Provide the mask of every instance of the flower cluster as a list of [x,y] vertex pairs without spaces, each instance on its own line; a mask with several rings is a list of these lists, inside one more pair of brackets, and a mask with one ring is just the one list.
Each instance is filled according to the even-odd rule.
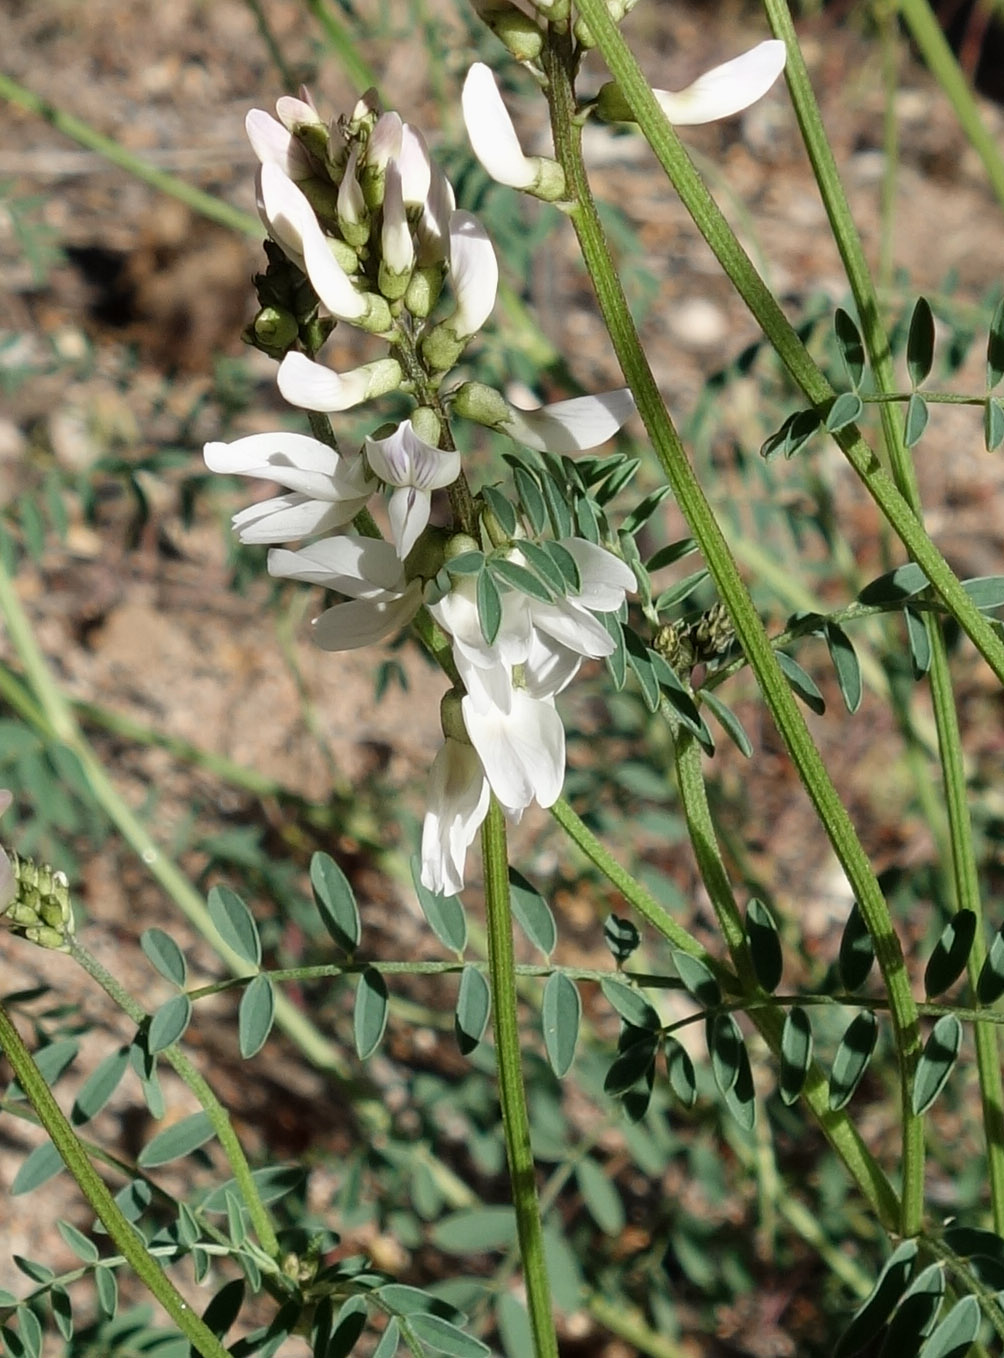
[[[15,932],[44,948],[66,951],[74,932],[74,921],[67,878],[63,873],[8,854],[0,847],[0,919],[5,919]],[[0,792],[0,814],[7,810],[12,801],[11,792],[3,788]]]
[[[529,448],[563,455],[592,448],[611,437],[635,409],[624,389],[523,411],[483,384],[469,381],[446,387],[443,382],[494,306],[499,272],[492,247],[478,219],[455,208],[452,187],[430,157],[422,135],[393,113],[380,113],[367,95],[349,118],[326,126],[307,99],[280,99],[276,119],[258,109],[249,114],[246,127],[259,161],[259,206],[271,239],[269,272],[257,281],[263,308],[254,335],[267,323],[267,349],[281,359],[276,381],[287,401],[322,418],[399,389],[414,399],[411,417],[368,438],[360,450],[347,453],[325,439],[284,431],[207,444],[203,454],[211,470],[275,481],[284,492],[237,513],[233,526],[244,543],[306,545],[272,548],[267,561],[270,574],[320,585],[342,598],[313,621],[313,639],[326,650],[366,647],[405,627],[425,604],[450,642],[457,686],[443,704],[444,746],[434,764],[422,848],[422,880],[434,891],[461,889],[466,851],[487,811],[490,789],[513,820],[534,800],[547,807],[560,795],[565,761],[564,731],[554,701],[586,658],[610,655],[615,645],[599,616],[617,613],[634,583],[633,571],[604,546],[567,534],[541,544],[539,526],[499,521],[485,496],[472,497],[449,432],[449,416],[471,419]],[[385,339],[390,352],[348,373],[337,373],[315,359],[318,343],[341,320]],[[390,540],[369,535],[363,513],[375,495],[384,497]],[[453,525],[433,526],[433,495],[448,490]]]
[[[267,557],[270,574],[317,584],[342,597],[313,621],[314,639],[326,650],[366,647],[408,625],[424,606],[447,641],[439,653],[455,682],[442,704],[443,746],[433,763],[422,843],[422,881],[438,893],[462,889],[466,854],[494,796],[512,821],[534,800],[546,808],[559,797],[564,775],[566,736],[554,702],[586,660],[614,655],[634,578],[632,569],[602,542],[613,537],[594,517],[574,527],[568,509],[520,492],[520,512],[492,485],[473,495],[452,439],[451,418],[469,418],[547,459],[593,449],[614,435],[635,408],[629,391],[619,390],[524,411],[481,382],[446,380],[495,307],[499,271],[492,244],[476,216],[456,208],[454,193],[419,131],[365,95],[349,117],[326,123],[306,96],[278,100],[276,118],[259,109],[247,115],[247,132],[259,161],[258,204],[267,232],[268,270],[256,279],[261,309],[247,337],[280,361],[276,380],[285,399],[310,414],[315,436],[281,431],[208,444],[203,455],[211,470],[275,481],[285,492],[237,513],[233,525],[242,543],[275,544]],[[463,112],[474,153],[498,181],[556,201],[565,195],[564,174],[555,160],[524,155],[488,67],[474,65],[463,88]],[[770,42],[708,73],[679,95],[656,94],[674,122],[700,122],[732,114],[763,94],[783,67],[784,45]],[[414,403],[409,419],[377,430],[359,450],[343,451],[330,433],[327,416],[397,391]],[[385,341],[387,353],[348,372],[336,372],[316,356],[340,321]],[[616,88],[608,85],[593,106],[602,117],[629,117]],[[531,60],[544,31],[521,13],[520,59]],[[380,538],[367,509],[374,495],[384,497],[389,540]],[[432,498],[445,491],[451,517],[440,528]]]

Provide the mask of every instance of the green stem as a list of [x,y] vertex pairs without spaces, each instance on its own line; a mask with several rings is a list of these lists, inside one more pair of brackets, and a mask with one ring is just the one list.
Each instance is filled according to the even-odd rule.
[[[564,798],[559,798],[551,808],[551,814],[568,836],[635,910],[644,919],[675,948],[699,958],[722,979],[721,966],[673,917],[613,856],[576,813]],[[727,980],[726,987],[732,988]]]
[[[590,27],[600,51],[655,154],[699,230],[793,378],[816,410],[825,415],[836,394],[784,315],[703,184],[676,133],[663,114],[637,64],[601,0],[580,0],[579,8]],[[1004,644],[971,600],[893,482],[854,426],[848,426],[833,437],[875,502],[915,561],[921,565],[937,593],[997,676],[1004,682]],[[573,158],[582,161],[571,142],[574,105],[569,101],[563,113],[564,127],[555,127],[556,146],[571,147]],[[576,198],[585,182],[584,171],[574,172],[565,164],[571,192]],[[572,211],[573,225],[583,217],[581,200]]]
[[332,13],[331,4],[326,0],[306,0],[306,6],[324,33],[328,45],[342,63],[346,76],[359,94],[377,86],[378,82],[374,70],[360,54],[349,27]]
[[[226,1111],[207,1082],[177,1044],[173,1044],[160,1053],[194,1094],[207,1116],[226,1156],[262,1249],[275,1261],[279,1255],[279,1244],[271,1218],[262,1200],[243,1149]],[[77,940],[73,939],[69,946],[70,954],[139,1028],[146,1023],[150,1015],[125,989],[113,975]]]
[[[774,35],[786,43],[788,54],[786,73],[794,109],[861,320],[862,334],[879,393],[890,396],[895,388],[894,365],[871,274],[837,168],[796,37],[787,0],[763,0]],[[982,912],[960,732],[946,644],[937,616],[925,614],[924,622],[931,649],[930,682],[949,832],[951,864],[957,908],[972,910],[980,924],[976,932],[983,943]],[[1001,1135],[1004,1093],[995,1032],[979,1024],[976,1041],[994,1218],[998,1230],[1004,1222],[1004,1140]],[[920,1228],[923,1211],[923,1122],[913,1114],[911,1084],[905,1081],[901,1092],[904,1136],[903,1235],[915,1234]],[[894,481],[920,522],[922,505],[914,467],[900,423],[891,405],[882,404],[879,411]],[[971,954],[967,965],[974,984],[983,959]]]
[[230,229],[260,239],[264,231],[258,218],[240,210],[168,172],[155,167],[114,140],[33,92],[8,75],[0,72],[0,97],[28,112],[40,116],[54,128],[156,189],[169,195],[204,217]]
[[228,1358],[227,1350],[190,1307],[149,1254],[141,1239],[124,1216],[103,1181],[96,1172],[2,1004],[0,1004],[0,1045],[39,1119],[73,1177],[117,1248],[141,1281],[203,1358]]
[[481,834],[487,919],[491,999],[503,1129],[532,1331],[537,1358],[557,1358],[558,1351],[545,1257],[525,1089],[523,1084],[512,931],[505,824],[501,809],[493,795]]
[[[9,640],[21,659],[22,666],[55,738],[76,754],[95,800],[157,881],[201,935],[212,941],[214,948],[230,971],[239,976],[247,971],[246,961],[219,939],[201,895],[150,835],[146,826],[124,801],[80,729],[69,702],[58,686],[39,647],[7,569],[0,558],[0,614],[4,619]],[[276,1021],[313,1064],[332,1073],[337,1080],[348,1082],[351,1074],[342,1054],[286,996],[276,996]],[[385,1117],[374,1099],[374,1109],[379,1122],[385,1122]]]
[[[636,331],[591,196],[581,156],[581,130],[574,120],[574,100],[565,54],[549,45],[544,50],[555,144],[573,203],[569,213],[614,346],[657,456],[691,532],[700,545],[709,570],[781,736],[857,900],[871,937],[889,999],[896,1047],[903,1081],[907,1081],[920,1051],[917,1014],[899,942],[877,879],[781,670],[759,615],[664,405]],[[581,0],[580,8],[617,78],[613,57],[620,39],[602,0]],[[668,128],[653,98],[652,103],[662,124]],[[919,525],[903,502],[906,513],[915,527]],[[622,82],[626,96],[633,95]]]
[[927,0],[899,0],[899,10],[925,61],[951,103],[959,123],[980,159],[1000,206],[1004,209],[1004,161],[997,138],[984,124],[969,84],[950,47],[939,22]]

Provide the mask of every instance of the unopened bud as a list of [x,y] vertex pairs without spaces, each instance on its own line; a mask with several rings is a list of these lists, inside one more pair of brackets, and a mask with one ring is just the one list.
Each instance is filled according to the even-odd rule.
[[287,310],[277,307],[263,307],[252,323],[253,336],[256,343],[268,353],[284,352],[298,339],[299,327],[295,316]]
[[454,392],[450,398],[452,411],[456,414],[490,428],[497,429],[501,427],[510,419],[511,411],[508,404],[499,392],[483,383],[471,381],[465,383]]
[[440,296],[445,275],[444,266],[440,263],[416,269],[412,275],[404,296],[404,302],[407,309],[415,318],[424,319],[428,317]]
[[543,34],[539,25],[534,19],[506,0],[471,0],[479,17],[503,43],[518,61],[537,61],[543,46]]
[[442,431],[441,422],[435,411],[426,406],[416,408],[411,417],[412,428],[417,436],[424,442],[434,448],[438,446]]
[[12,855],[8,861],[14,880],[14,894],[5,910],[0,914],[14,930],[29,940],[49,949],[67,950],[74,931],[74,921],[66,876],[61,872]]

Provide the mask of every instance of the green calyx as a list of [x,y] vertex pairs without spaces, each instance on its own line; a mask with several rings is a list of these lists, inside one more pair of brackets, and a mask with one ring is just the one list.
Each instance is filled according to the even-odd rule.
[[12,854],[10,860],[16,886],[15,896],[2,915],[15,932],[43,947],[56,950],[67,950],[75,929],[67,879],[63,873]]

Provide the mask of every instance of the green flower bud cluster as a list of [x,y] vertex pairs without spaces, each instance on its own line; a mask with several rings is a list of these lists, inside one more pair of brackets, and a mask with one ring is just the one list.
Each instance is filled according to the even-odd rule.
[[690,624],[670,623],[659,628],[653,642],[654,648],[682,678],[688,676],[696,665],[714,660],[727,650],[734,638],[734,630],[727,611],[722,603],[718,602]]
[[265,240],[264,247],[268,263],[265,272],[255,275],[253,280],[260,307],[259,312],[242,334],[243,341],[279,361],[300,343],[312,353],[320,348],[333,327],[332,320],[318,318],[317,299],[307,279],[272,240]]
[[46,865],[39,865],[28,859],[22,859],[12,853],[9,857],[16,887],[15,896],[2,915],[15,932],[44,948],[67,951],[75,929],[68,884],[65,874]]

